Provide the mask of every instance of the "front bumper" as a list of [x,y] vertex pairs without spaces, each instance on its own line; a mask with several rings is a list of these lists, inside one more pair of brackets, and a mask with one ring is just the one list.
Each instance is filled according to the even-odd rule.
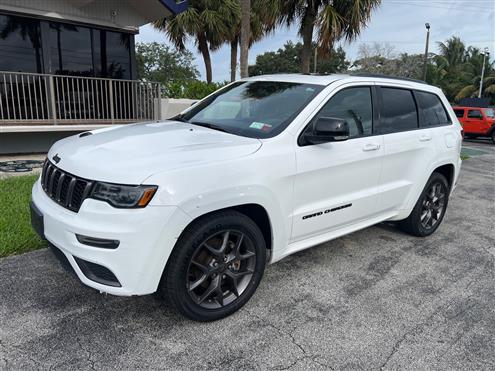
[[[183,229],[190,222],[191,218],[176,206],[151,206],[141,209],[117,209],[104,202],[86,198],[77,214],[57,204],[46,195],[38,180],[32,189],[32,202],[42,215],[42,230],[45,238],[63,253],[79,278],[83,283],[100,291],[122,296],[143,295],[155,292],[157,288],[166,263],[176,241]],[[96,282],[81,260],[92,266],[97,265],[107,270],[116,277],[120,286],[113,286]],[[115,249],[108,249],[80,244],[75,234],[106,240],[119,240],[119,246]]]

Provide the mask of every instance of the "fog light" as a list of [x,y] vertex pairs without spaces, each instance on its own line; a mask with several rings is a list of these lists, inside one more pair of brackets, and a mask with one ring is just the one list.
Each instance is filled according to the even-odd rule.
[[79,243],[94,247],[102,248],[107,249],[117,249],[120,243],[118,240],[103,239],[85,236],[83,235],[76,234],[76,237]]

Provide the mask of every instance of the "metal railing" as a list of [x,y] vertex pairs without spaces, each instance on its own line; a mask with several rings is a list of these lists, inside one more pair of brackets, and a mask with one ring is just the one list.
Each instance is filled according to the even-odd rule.
[[0,71],[0,126],[11,125],[44,125],[51,124],[56,125],[91,124],[117,124],[160,119],[160,84],[155,82],[145,82],[134,80],[122,80],[102,78],[83,77],[13,72]]

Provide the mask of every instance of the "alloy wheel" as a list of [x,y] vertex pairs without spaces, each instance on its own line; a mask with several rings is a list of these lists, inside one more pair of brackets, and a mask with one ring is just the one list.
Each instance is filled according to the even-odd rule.
[[240,231],[232,230],[224,230],[209,237],[196,249],[189,264],[186,279],[186,287],[189,295],[196,304],[207,309],[218,309],[234,302],[247,288],[253,276],[256,263],[256,251],[250,238]]
[[424,197],[422,205],[422,209],[420,218],[422,227],[428,230],[434,228],[437,224],[441,218],[444,211],[447,191],[442,183],[438,182],[434,182],[430,187],[426,193]]

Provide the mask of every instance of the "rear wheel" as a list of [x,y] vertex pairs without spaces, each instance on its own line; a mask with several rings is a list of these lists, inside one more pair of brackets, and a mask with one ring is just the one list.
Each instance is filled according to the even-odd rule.
[[492,129],[491,138],[492,141],[495,145],[495,128],[493,131]]
[[228,316],[243,306],[255,292],[264,272],[266,256],[266,247],[262,233],[256,224],[248,217],[235,211],[225,211],[203,217],[192,223],[179,239],[169,260],[161,287],[166,296],[182,314],[194,320],[203,321],[212,321]]
[[435,232],[443,220],[448,203],[449,192],[450,188],[446,179],[442,174],[434,172],[431,176],[426,185],[413,210],[408,218],[398,223],[399,227],[403,230],[415,236],[422,237],[428,236]]

